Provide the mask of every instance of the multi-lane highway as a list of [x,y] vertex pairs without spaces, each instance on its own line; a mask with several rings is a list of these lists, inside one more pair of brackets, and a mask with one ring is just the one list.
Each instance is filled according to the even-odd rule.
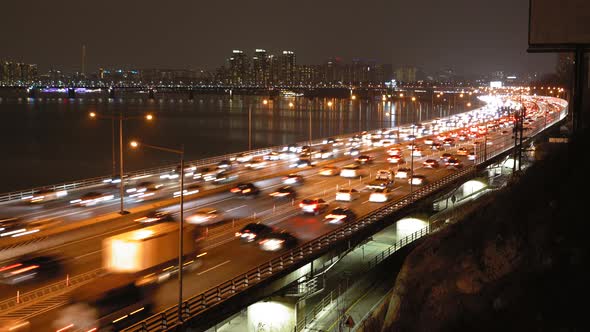
[[[252,181],[262,190],[260,196],[252,199],[236,196],[227,190],[215,192],[221,186],[193,180],[193,175],[186,176],[188,186],[193,182],[201,185],[199,193],[185,196],[185,215],[189,216],[202,207],[212,207],[222,212],[223,222],[206,227],[203,248],[203,256],[199,267],[185,276],[185,291],[186,297],[203,291],[277,256],[281,252],[266,252],[259,249],[255,243],[244,244],[235,239],[234,233],[248,222],[256,221],[289,231],[297,237],[301,243],[317,238],[339,226],[323,222],[324,216],[337,206],[349,207],[360,217],[388,202],[378,203],[368,201],[371,193],[365,188],[379,170],[391,168],[394,172],[401,167],[413,168],[415,174],[424,174],[426,181],[435,181],[461,167],[446,167],[442,155],[448,153],[463,166],[483,160],[481,155],[511,146],[514,142],[512,136],[512,118],[506,114],[498,114],[497,104],[463,115],[442,119],[412,127],[400,129],[401,142],[386,147],[380,146],[384,141],[396,141],[397,130],[387,131],[392,137],[366,136],[359,141],[359,155],[370,155],[375,161],[361,166],[368,174],[363,177],[345,178],[338,175],[326,176],[319,173],[323,166],[330,165],[340,168],[355,162],[355,157],[348,154],[352,147],[349,139],[313,146],[314,150],[337,150],[333,157],[317,160],[318,164],[312,167],[292,168],[293,159],[269,161],[267,168],[247,170],[244,163],[236,163],[237,182]],[[53,236],[60,239],[60,243],[35,253],[38,254],[58,253],[64,260],[67,277],[101,268],[101,240],[107,236],[143,226],[138,220],[144,212],[123,216]],[[70,201],[89,191],[104,191],[116,196],[117,186],[82,190],[52,202],[32,205],[20,203],[2,206],[2,211],[29,220],[41,220],[49,224],[38,233],[67,225],[75,225],[96,217],[118,211],[119,204],[116,198],[93,207],[72,207]],[[131,211],[171,199],[178,190],[177,180],[160,179],[160,173],[137,181],[151,181],[162,186],[152,201],[135,202],[130,198],[125,201]],[[56,307],[33,311],[26,317],[35,331],[54,331],[65,326],[56,323],[60,309],[59,302]],[[279,201],[268,195],[283,185],[283,175],[290,172],[303,175],[304,183],[294,186],[297,193],[297,199]],[[156,295],[156,310],[165,309],[176,302],[176,280],[163,282]],[[302,199],[320,197],[329,203],[328,211],[317,216],[303,215],[298,205]],[[40,287],[57,279],[37,279],[34,283],[0,286],[0,298],[10,298],[17,289],[23,293]],[[545,111],[556,112],[562,110],[536,98],[538,113],[529,112],[530,127],[544,127]],[[388,201],[393,201],[408,194],[420,186],[409,184],[407,179],[396,178]],[[351,202],[335,202],[336,191],[342,188],[354,188],[361,192],[359,198]],[[405,164],[392,164],[387,159],[397,148]],[[432,168],[423,166],[427,159],[437,160],[441,166]],[[408,147],[412,142],[421,153],[415,152],[413,158]],[[177,211],[179,207],[171,201],[168,210]],[[433,143],[440,143],[440,149],[432,149]]]

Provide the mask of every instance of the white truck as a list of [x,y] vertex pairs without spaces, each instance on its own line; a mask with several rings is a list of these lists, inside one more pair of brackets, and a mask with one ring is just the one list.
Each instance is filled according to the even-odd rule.
[[394,183],[394,175],[393,171],[389,170],[381,169],[383,170],[378,170],[375,179],[368,183],[365,188],[367,190],[372,191],[380,189],[391,188]]
[[[106,274],[73,290],[68,304],[61,310],[53,327],[57,330],[70,326],[74,330],[82,330],[87,331],[92,329],[117,331],[151,314],[153,303],[153,297],[157,284],[167,279],[178,272],[179,225],[175,223],[163,223],[126,232],[106,238],[102,242],[102,266]],[[199,227],[192,225],[186,225],[183,230],[183,271],[196,268],[202,232]]]

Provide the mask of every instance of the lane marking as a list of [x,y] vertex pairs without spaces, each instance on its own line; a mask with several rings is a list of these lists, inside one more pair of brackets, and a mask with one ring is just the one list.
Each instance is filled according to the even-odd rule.
[[99,250],[88,253],[78,256],[74,257],[74,259],[80,259],[87,256],[93,255],[97,253],[99,253],[103,250],[101,249],[99,249]]
[[223,262],[208,269],[201,272],[197,273],[197,275],[201,275],[210,271],[214,269],[224,265],[230,262],[232,260],[228,260],[224,262]]
[[243,205],[227,210],[226,211],[226,212],[230,212],[235,210],[240,209],[247,206],[248,205]]

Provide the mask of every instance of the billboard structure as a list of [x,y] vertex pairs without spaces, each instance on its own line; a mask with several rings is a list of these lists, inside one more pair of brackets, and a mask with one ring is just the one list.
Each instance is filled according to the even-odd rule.
[[[573,52],[575,56],[574,64],[574,78],[572,108],[572,125],[574,132],[584,128],[582,116],[584,68],[584,55],[590,48],[590,0],[529,0],[529,11],[528,52]],[[590,116],[587,122],[590,125]]]
[[580,46],[590,47],[590,1],[586,0],[530,0],[529,7],[529,48],[534,49],[550,49],[573,50]]

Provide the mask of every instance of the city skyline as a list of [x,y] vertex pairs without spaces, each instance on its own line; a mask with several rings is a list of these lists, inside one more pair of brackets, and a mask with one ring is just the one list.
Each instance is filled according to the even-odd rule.
[[[454,68],[457,72],[481,74],[499,70],[510,72],[525,71],[551,72],[554,68],[555,55],[526,53],[528,1],[496,1],[493,5],[456,0],[441,4],[421,2],[409,4],[391,4],[373,0],[364,5],[365,12],[359,10],[349,1],[326,1],[319,4],[304,1],[290,7],[283,2],[260,1],[255,4],[230,4],[231,12],[222,5],[185,3],[177,7],[162,7],[151,1],[136,2],[132,1],[117,5],[106,3],[105,8],[117,8],[113,11],[103,11],[100,19],[91,18],[96,5],[69,1],[49,5],[37,4],[31,11],[22,4],[12,3],[4,5],[8,12],[25,12],[31,17],[24,26],[16,17],[9,16],[0,23],[3,28],[0,37],[4,46],[0,57],[22,62],[38,63],[41,73],[51,67],[63,70],[81,70],[82,44],[86,47],[86,71],[95,71],[99,68],[116,67],[209,69],[220,67],[227,50],[238,49],[294,50],[301,63],[320,63],[328,58],[337,56],[345,59],[366,58],[399,66],[421,67],[428,71],[434,71],[444,67]],[[47,27],[51,28],[45,33],[38,33]],[[19,30],[11,29],[15,26],[22,26]],[[104,38],[105,33],[111,34],[109,38]],[[109,21],[106,28],[102,21]],[[209,13],[222,13],[216,16]]]

